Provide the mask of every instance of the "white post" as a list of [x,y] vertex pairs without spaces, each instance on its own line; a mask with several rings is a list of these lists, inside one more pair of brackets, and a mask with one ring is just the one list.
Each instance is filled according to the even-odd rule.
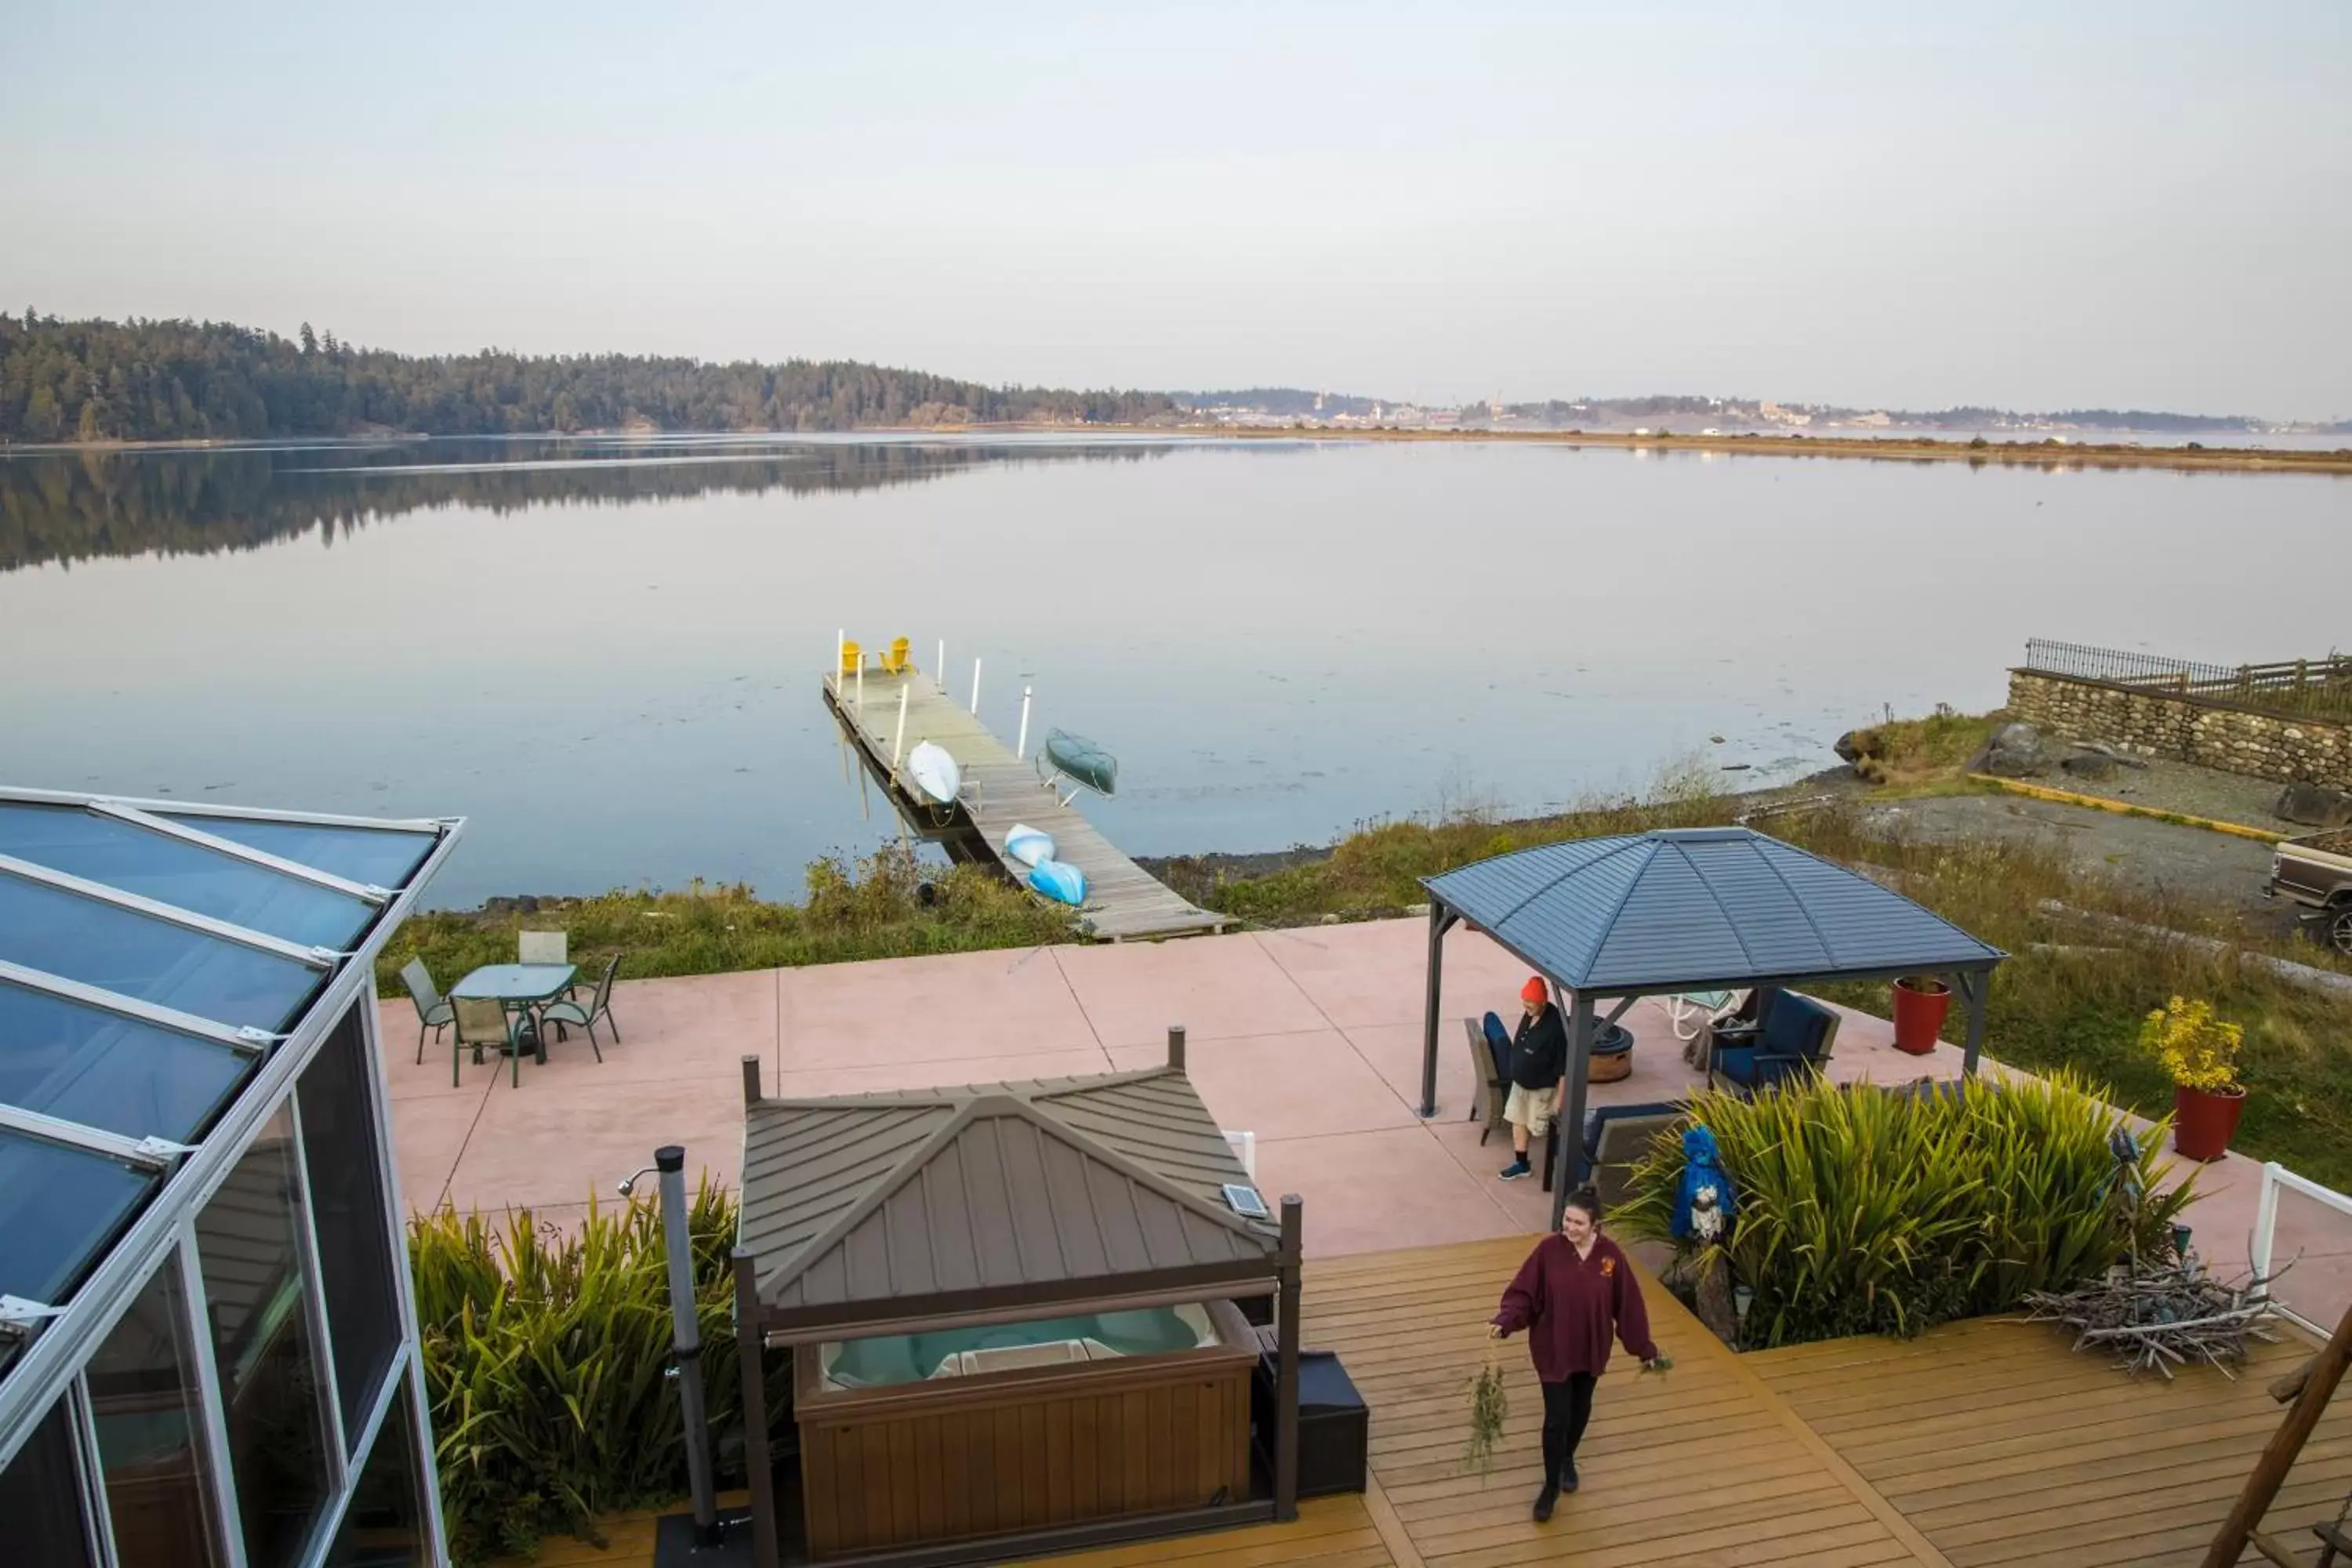
[[903,744],[909,690],[908,686],[902,680],[891,764],[891,769],[894,778],[899,766]]
[[946,682],[948,674],[944,652],[944,640],[940,639],[938,644],[937,654],[937,660],[934,667],[934,680],[944,696],[947,691]]
[[1015,754],[1017,762],[1025,758],[1025,741],[1029,729],[1033,688],[1024,686],[1020,716]]
[[2278,1193],[2278,1163],[2271,1162],[2263,1166],[2259,1192],[2258,1207],[2251,1241],[2249,1265],[2257,1285],[2263,1285],[2272,1272]]
[[976,656],[974,662],[971,694],[970,711],[976,716],[980,695],[982,667],[982,659]]
[[863,683],[864,659],[861,656],[856,677],[855,689],[855,704],[857,716],[862,720]]
[[845,628],[837,629],[835,652],[831,669],[832,684],[837,700],[840,694],[842,660],[846,640]]

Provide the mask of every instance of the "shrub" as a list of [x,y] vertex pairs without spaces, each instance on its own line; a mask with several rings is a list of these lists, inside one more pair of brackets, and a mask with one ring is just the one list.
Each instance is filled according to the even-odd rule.
[[[1868,1085],[1839,1087],[1819,1079],[1748,1099],[1709,1091],[1695,1100],[1695,1117],[1713,1132],[1738,1192],[1738,1212],[1726,1247],[1738,1279],[1755,1291],[1744,1331],[1750,1343],[1767,1347],[1871,1331],[1907,1336],[1940,1321],[2015,1308],[2028,1292],[2096,1277],[2137,1247],[2152,1251],[2168,1244],[2168,1226],[2189,1199],[2187,1183],[2160,1192],[2162,1125],[2139,1141],[2133,1182],[2118,1181],[2109,1138],[2120,1119],[2095,1091],[2063,1071],[2050,1079],[1966,1080],[1955,1093],[1914,1098]],[[1673,1202],[1682,1166],[1678,1139],[1663,1136],[1633,1172],[1633,1198],[1617,1212],[1622,1231],[1640,1239],[1670,1240]]]
[[2238,1087],[2237,1062],[2243,1037],[2242,1026],[2215,1018],[2210,1004],[2201,999],[2188,1002],[2176,994],[2166,1006],[2148,1013],[2140,1033],[2141,1047],[2154,1056],[2178,1087],[2225,1094]]
[[[688,1489],[680,1405],[666,1375],[672,1341],[664,1241],[656,1198],[643,1194],[615,1208],[591,1207],[575,1230],[537,1224],[527,1209],[493,1221],[447,1209],[411,1221],[410,1249],[444,1510],[455,1560],[471,1565],[505,1552],[532,1552],[542,1534],[561,1531],[595,1539],[595,1515],[670,1501]],[[705,1180],[688,1205],[707,1405],[714,1433],[740,1421],[730,1266],[738,1205]],[[771,1381],[770,1413],[784,1408],[789,1388],[779,1368]],[[740,1471],[740,1447],[719,1459]]]

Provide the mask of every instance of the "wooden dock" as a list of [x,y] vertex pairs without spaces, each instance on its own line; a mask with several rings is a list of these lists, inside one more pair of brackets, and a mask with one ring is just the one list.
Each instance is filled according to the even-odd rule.
[[[1017,823],[1051,834],[1059,858],[1085,873],[1088,897],[1079,919],[1089,934],[1114,942],[1220,932],[1230,919],[1194,906],[1144,871],[1113,845],[984,724],[942,689],[930,675],[911,668],[898,676],[867,667],[861,683],[854,677],[843,680],[838,696],[831,675],[821,683],[825,702],[902,816],[930,836],[967,835],[989,858],[1016,878],[1026,869],[1006,853],[1005,837]],[[954,810],[930,805],[904,776],[904,759],[924,740],[939,745],[955,758],[964,779],[963,799]],[[898,733],[902,692],[906,700],[904,738]]]

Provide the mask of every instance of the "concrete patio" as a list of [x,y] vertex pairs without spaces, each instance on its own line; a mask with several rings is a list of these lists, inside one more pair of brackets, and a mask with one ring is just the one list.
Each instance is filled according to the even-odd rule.
[[[546,1067],[524,1060],[520,1089],[509,1089],[505,1064],[463,1062],[453,1089],[446,1037],[414,1063],[416,1016],[404,998],[381,1002],[403,1201],[415,1208],[530,1206],[544,1220],[570,1221],[667,1142],[685,1144],[690,1166],[733,1185],[741,1140],[740,1058],[759,1056],[768,1094],[814,1095],[1102,1072],[1160,1063],[1171,1022],[1188,1028],[1188,1070],[1208,1106],[1228,1130],[1255,1132],[1260,1186],[1305,1196],[1309,1256],[1326,1258],[1528,1233],[1546,1225],[1549,1201],[1535,1180],[1498,1181],[1508,1150],[1468,1121],[1471,1072],[1457,1018],[1495,1009],[1510,1017],[1526,969],[1484,937],[1458,931],[1447,938],[1437,1119],[1417,1117],[1426,922],[1405,920],[1121,946],[1063,946],[619,984],[613,1004],[624,1037],[597,1063],[581,1036],[551,1043]],[[2352,1222],[2313,1205],[2281,1207],[2279,1258],[2302,1257],[2289,1299],[2330,1317],[2352,1277]],[[2224,1269],[2242,1266],[2260,1186],[2260,1165],[2235,1155],[2198,1173],[2203,1194],[2191,1215],[2204,1247]],[[1631,1076],[1591,1089],[1596,1105],[1674,1099],[1693,1082],[1662,1004],[1643,1001],[1623,1018],[1636,1037]],[[1960,1072],[1955,1046],[1921,1058],[1895,1051],[1887,1021],[1849,1010],[1835,1041],[1832,1076],[1891,1084]]]

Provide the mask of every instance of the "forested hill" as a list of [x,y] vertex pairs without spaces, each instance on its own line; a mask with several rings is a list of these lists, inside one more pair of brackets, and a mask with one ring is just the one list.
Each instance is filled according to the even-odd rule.
[[1142,424],[1175,418],[1176,406],[1165,394],[992,386],[846,361],[710,363],[682,358],[524,356],[493,350],[457,356],[416,356],[352,347],[304,327],[299,340],[220,322],[67,321],[29,311],[20,319],[0,314],[0,442],[275,437],[392,430],[445,436],[654,427],[673,430],[840,430],[883,426],[1021,422]]

